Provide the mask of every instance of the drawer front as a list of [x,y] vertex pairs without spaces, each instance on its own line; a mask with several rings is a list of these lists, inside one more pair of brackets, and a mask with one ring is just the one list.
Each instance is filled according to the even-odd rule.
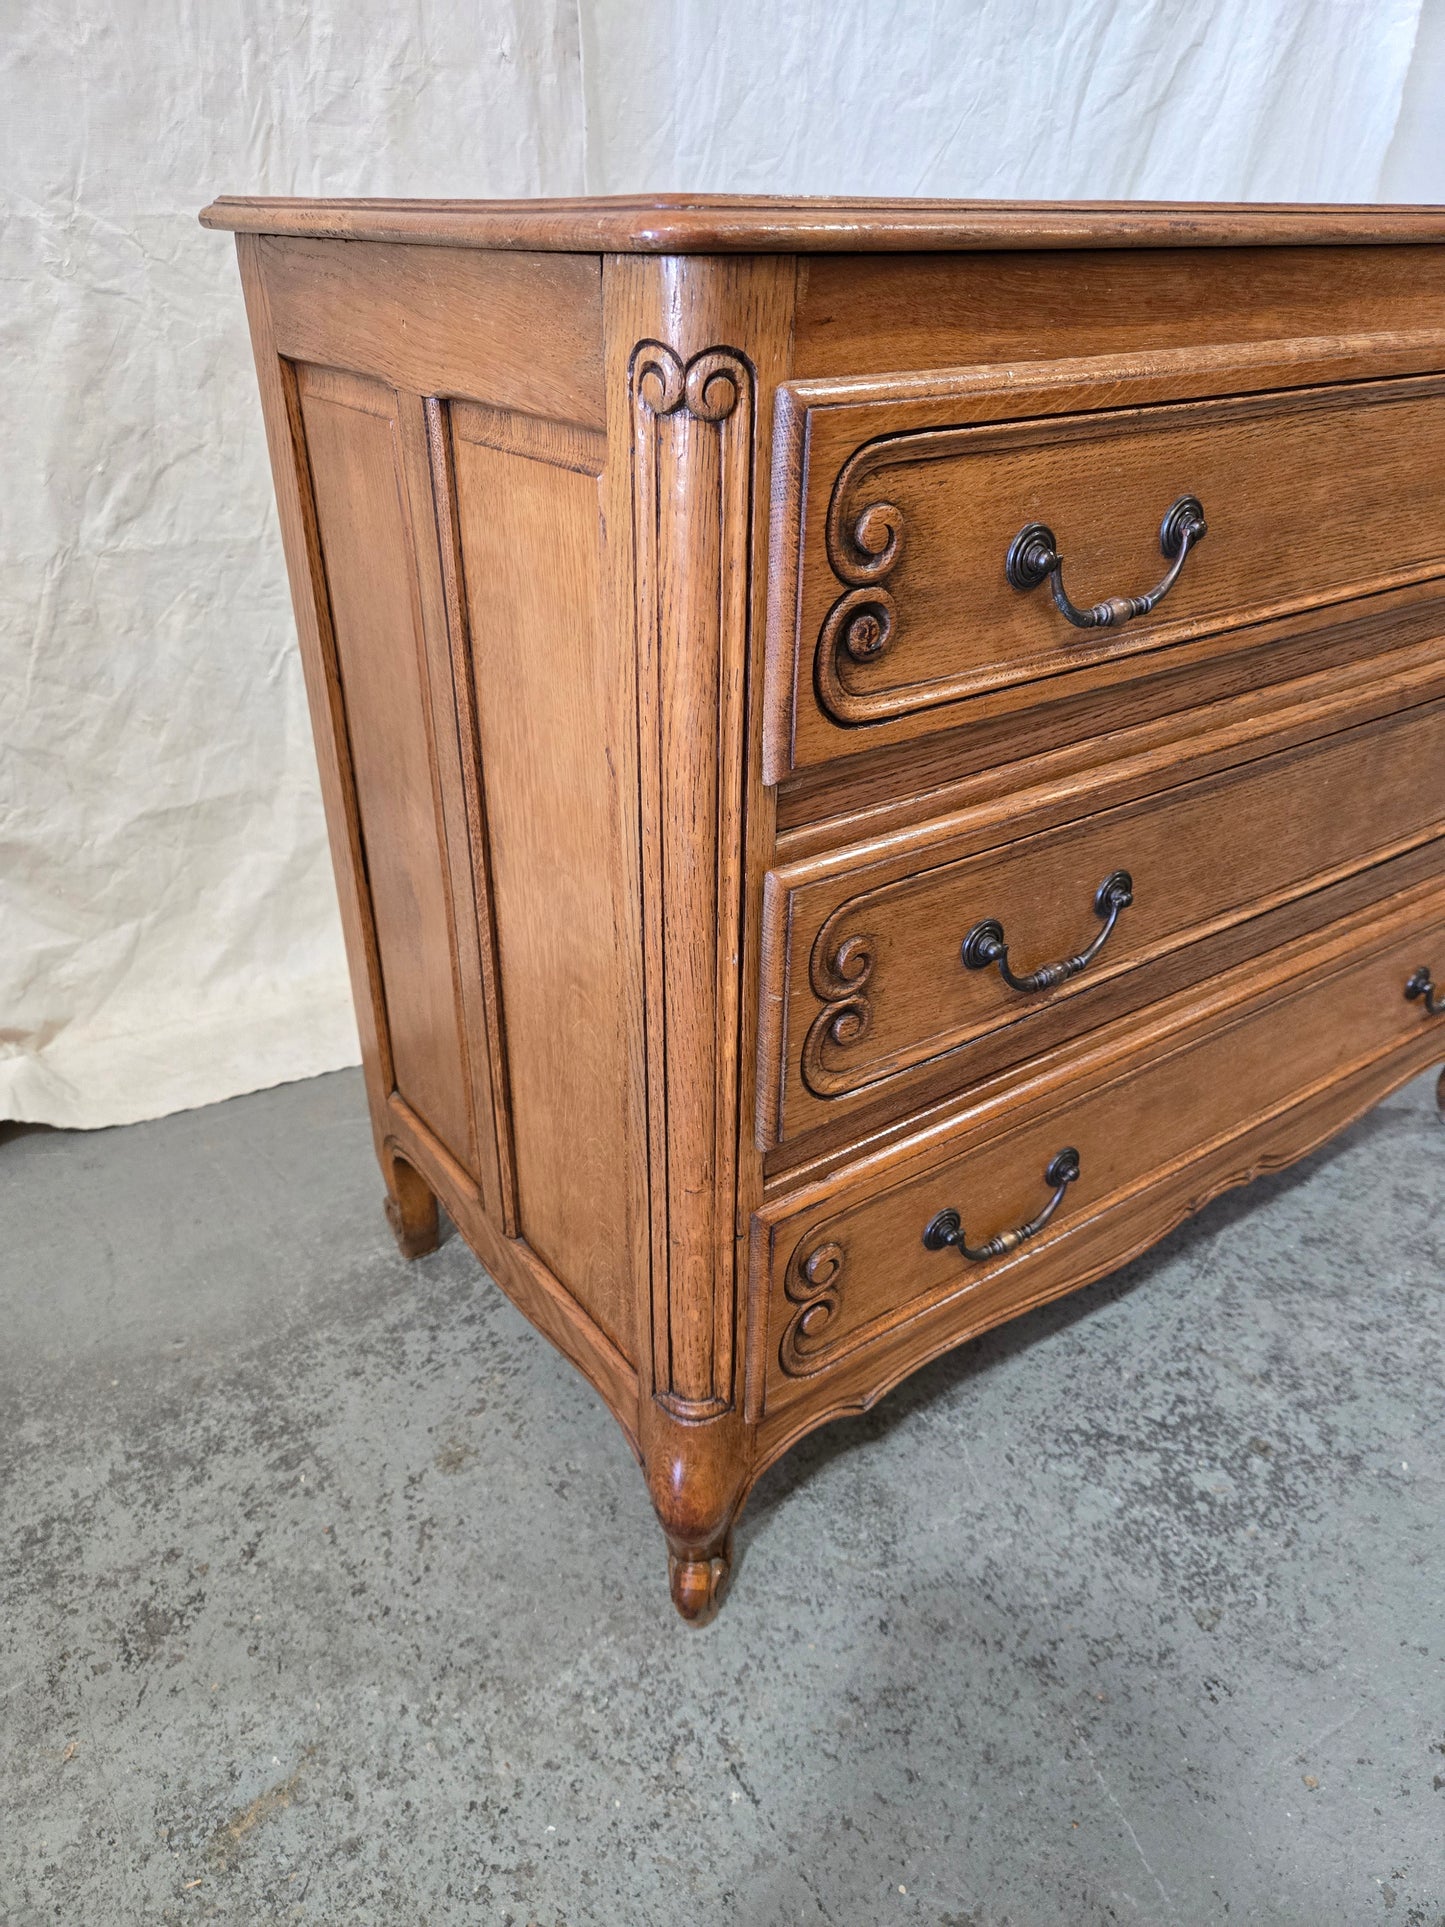
[[[787,1141],[865,1102],[906,1109],[946,1078],[956,1090],[1158,994],[1163,958],[1445,835],[1445,701],[1437,700],[1055,827],[1000,843],[1009,828],[995,812],[898,857],[885,854],[851,866],[824,857],[770,875],[766,901],[768,951],[779,960],[777,993],[765,1005],[760,1089],[764,1149]],[[1177,960],[1170,989],[1218,965],[1217,945]],[[1337,913],[1330,898],[1322,896],[1316,922]],[[985,1064],[977,1062],[985,1038],[994,1039]],[[1246,932],[1234,954],[1251,954]],[[1429,869],[1445,867],[1438,845]]]
[[[1215,650],[1245,646],[1234,633],[1256,622],[1445,574],[1445,378],[1439,341],[1407,351],[1332,341],[963,370],[931,381],[784,385],[775,462],[768,643],[768,776],[773,782],[817,763],[1145,673],[1141,661],[1170,646],[1213,637]],[[1057,607],[1045,564],[1061,557],[1059,585],[1079,613],[1114,601],[1108,620],[1078,627]],[[1188,497],[1198,501],[1208,530],[1177,555],[1182,523],[1168,512]],[[1153,606],[1128,612],[1122,601],[1156,589],[1176,561],[1178,576]],[[1423,362],[1432,373],[1391,373]]]
[[[753,1406],[772,1410],[804,1396],[820,1376],[845,1373],[867,1352],[917,1341],[908,1328],[938,1314],[962,1331],[978,1329],[1097,1275],[1100,1226],[1136,1214],[1149,1233],[1110,1232],[1114,1262],[1136,1250],[1219,1189],[1283,1158],[1240,1148],[1262,1130],[1278,1146],[1281,1118],[1387,1066],[1387,1083],[1445,1057],[1445,1014],[1435,1016],[1404,988],[1421,963],[1445,980],[1445,896],[1436,888],[1396,900],[1378,921],[1348,923],[1236,977],[1239,988],[1217,989],[1167,1030],[1080,1058],[1044,1092],[954,1133],[949,1148],[897,1156],[879,1176],[840,1187],[806,1207],[783,1199],[755,1221]],[[1313,1136],[1297,1133],[1289,1154],[1308,1148]],[[1352,1113],[1336,1099],[1335,1124]],[[951,1341],[935,1327],[931,1349]]]

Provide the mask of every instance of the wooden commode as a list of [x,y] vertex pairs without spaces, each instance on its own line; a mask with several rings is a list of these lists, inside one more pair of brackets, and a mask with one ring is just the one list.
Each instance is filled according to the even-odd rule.
[[433,1248],[439,1200],[498,1284],[599,1390],[638,1453],[668,1543],[673,1601],[689,1620],[711,1614],[727,1575],[733,1520],[758,1474],[810,1428],[869,1405],[926,1359],[1130,1259],[1225,1187],[1301,1156],[1445,1050],[1445,210],[744,200],[672,197],[531,203],[218,200],[201,219],[236,233],[307,680],[389,1216],[408,1257]]

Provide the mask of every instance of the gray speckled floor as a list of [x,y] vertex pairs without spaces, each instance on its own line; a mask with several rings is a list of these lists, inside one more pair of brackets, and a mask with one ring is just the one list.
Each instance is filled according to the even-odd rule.
[[1445,1439],[1442,1399],[1445,1144],[1428,1083],[1416,1083],[1307,1165],[1220,1201],[1144,1263],[924,1370],[871,1416],[817,1434],[768,1478],[745,1515],[733,1594],[712,1630],[688,1632],[667,1605],[661,1544],[627,1448],[592,1394],[500,1298],[457,1239],[412,1269],[398,1261],[382,1218],[358,1076],[346,1073],[150,1125],[89,1135],[19,1133],[0,1144],[0,1376],[4,1538],[0,1580],[0,1921],[53,1922],[617,1923],[935,1923],[937,1927],[1088,1927],[1105,1921],[1435,1927],[1445,1916]]

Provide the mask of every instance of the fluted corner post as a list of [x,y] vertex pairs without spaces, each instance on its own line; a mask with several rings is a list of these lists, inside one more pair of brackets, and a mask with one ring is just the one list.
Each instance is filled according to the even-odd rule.
[[730,347],[709,347],[686,359],[664,342],[644,339],[634,349],[628,374],[632,416],[644,928],[648,1013],[648,1102],[653,1173],[653,1393],[680,1418],[713,1418],[730,1407],[733,1381],[732,1204],[737,1133],[736,1076],[727,1074],[738,1031],[743,696],[748,635],[749,531],[755,383],[745,356]]
[[611,449],[628,451],[626,486],[610,498],[631,524],[627,594],[617,613],[633,627],[637,684],[637,791],[649,1213],[641,1439],[651,1487],[674,1561],[674,1598],[687,1617],[704,1616],[714,1602],[726,1533],[746,1478],[747,1452],[739,1409],[739,1197],[740,1095],[744,1034],[742,995],[750,755],[749,666],[754,626],[756,501],[767,496],[760,408],[779,372],[791,318],[792,262],[610,256],[604,265]]
[[652,1396],[681,1420],[716,1418],[734,1406],[737,1356],[736,1236],[746,795],[747,681],[754,597],[753,506],[766,478],[758,474],[759,375],[751,337],[776,326],[753,281],[771,295],[780,279],[773,263],[625,258],[607,266],[622,284],[609,300],[610,373],[625,395],[632,547],[632,611],[637,679],[639,852],[650,1211],[650,1308],[648,1344]]

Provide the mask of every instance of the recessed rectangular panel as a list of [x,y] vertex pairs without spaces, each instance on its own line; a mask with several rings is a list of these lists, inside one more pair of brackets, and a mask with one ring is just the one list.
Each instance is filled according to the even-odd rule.
[[1176,1033],[1121,1049],[1099,1044],[1092,1065],[1085,1054],[1051,1095],[937,1145],[926,1163],[915,1157],[802,1208],[783,1200],[755,1226],[768,1328],[753,1373],[770,1412],[800,1398],[819,1377],[845,1383],[853,1365],[886,1381],[888,1348],[910,1344],[909,1325],[935,1311],[951,1321],[953,1342],[1072,1288],[1106,1267],[1081,1255],[1112,1219],[1115,1263],[1132,1251],[1126,1207],[1147,1222],[1159,1195],[1177,1219],[1257,1168],[1250,1153],[1229,1145],[1396,1051],[1414,1051],[1422,1069],[1438,1046],[1420,1002],[1403,994],[1421,959],[1439,954],[1445,938],[1445,909],[1437,889],[1397,898],[1382,916],[1339,925],[1320,940],[1238,974],[1225,999],[1184,1017]]
[[[1445,576],[1445,497],[1438,485],[1445,435],[1445,339],[1428,334],[1081,359],[861,382],[801,382],[781,390],[770,564],[768,765],[773,780],[805,767],[1142,674],[1172,644],[1241,648],[1240,632],[1272,618]],[[1195,536],[1181,555],[1176,505],[1193,501]]]
[[[1212,967],[1202,937],[1234,929],[1236,955],[1270,939],[1247,928],[1266,912],[1302,898],[1301,921],[1322,921],[1339,912],[1326,887],[1433,841],[1435,871],[1445,865],[1445,705],[1433,701],[1023,836],[1006,816],[944,819],[924,845],[903,854],[865,845],[851,865],[834,852],[768,875],[766,942],[779,959],[781,992],[765,1009],[763,1063],[776,1068],[777,1088],[763,1090],[764,1144],[788,1140],[883,1098],[901,1112],[944,1087],[965,1090],[982,1077],[1161,995],[1163,961],[1181,952],[1168,987],[1195,979]],[[990,959],[998,946],[1020,989]],[[1380,867],[1374,887],[1384,892],[1389,871]],[[1109,879],[1128,880],[1108,899]],[[1053,983],[1028,981],[1054,968]]]
[[630,1045],[639,994],[631,904],[636,857],[634,804],[623,792],[620,772],[631,766],[620,741],[631,687],[625,665],[610,658],[601,613],[600,445],[556,424],[501,424],[493,411],[452,410],[453,458],[487,825],[520,1233],[629,1359],[635,1357],[630,1158],[641,1141],[639,1070]]
[[397,452],[394,395],[380,384],[302,371],[301,405],[375,938],[379,958],[393,1081],[397,1091],[467,1169],[476,1172],[476,1152],[457,994],[445,846],[431,750],[416,585],[416,558]]

